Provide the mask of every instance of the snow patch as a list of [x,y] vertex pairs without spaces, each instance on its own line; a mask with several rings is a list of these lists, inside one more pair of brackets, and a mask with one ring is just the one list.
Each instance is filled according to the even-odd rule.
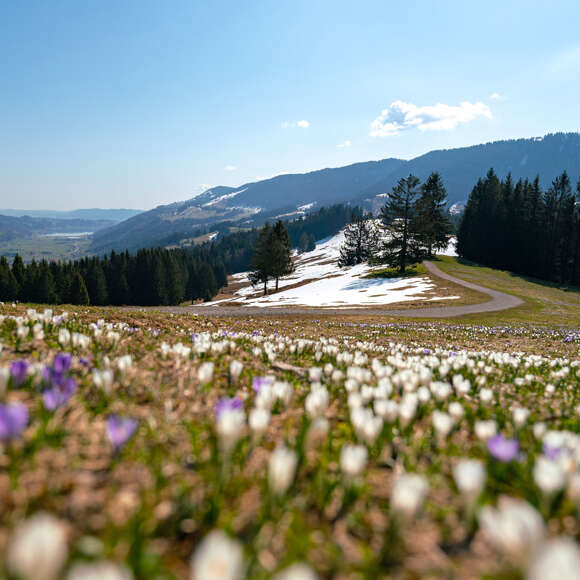
[[202,205],[202,207],[209,207],[218,204],[218,203],[227,199],[230,199],[234,197],[247,190],[247,188],[243,188],[243,189],[237,191],[222,195]]
[[[234,274],[233,279],[237,282],[247,282],[248,284],[237,291],[232,298],[206,303],[207,307],[226,302],[245,306],[269,307],[302,306],[342,308],[355,308],[417,300],[457,299],[459,296],[441,297],[425,297],[424,293],[434,290],[435,286],[427,277],[403,278],[365,278],[376,269],[364,264],[346,268],[339,268],[337,264],[340,252],[340,248],[344,241],[344,231],[319,241],[313,251],[300,254],[294,253],[296,269],[291,275],[279,280],[280,291],[266,296],[260,295],[261,286],[253,287],[249,284],[248,272]],[[273,290],[271,281],[268,289]]]

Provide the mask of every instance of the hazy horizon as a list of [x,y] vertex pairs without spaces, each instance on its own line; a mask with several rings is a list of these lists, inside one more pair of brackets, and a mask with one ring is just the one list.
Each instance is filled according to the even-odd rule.
[[0,147],[0,207],[28,210],[47,209],[68,211],[93,207],[146,209],[191,198],[214,185],[236,186],[287,173],[298,173],[393,157],[409,159],[435,149],[448,149],[488,142],[579,130],[577,96],[580,91],[580,48],[575,31],[579,8],[570,0],[549,7],[539,2],[489,2],[484,12],[480,6],[452,1],[437,7],[426,1],[402,7],[372,0],[354,5],[346,1],[277,3],[266,10],[260,3],[194,4],[181,0],[168,7],[149,2],[81,4],[66,0],[55,5],[38,2],[5,4],[0,10],[4,28],[1,42],[0,120],[4,138]]

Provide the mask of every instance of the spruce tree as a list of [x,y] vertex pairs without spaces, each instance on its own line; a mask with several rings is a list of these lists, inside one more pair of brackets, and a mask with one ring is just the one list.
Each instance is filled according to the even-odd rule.
[[278,291],[279,282],[279,278],[290,274],[295,270],[291,256],[291,244],[287,229],[282,221],[278,220],[272,229],[271,234],[271,241],[270,245],[271,251],[271,259],[272,269],[271,274],[275,281],[275,290]]
[[414,228],[416,232],[416,238],[426,249],[428,258],[433,257],[433,252],[447,247],[451,233],[451,223],[447,215],[445,208],[447,200],[447,193],[439,173],[433,172],[421,187],[421,194],[416,203]]
[[74,271],[72,279],[70,289],[70,303],[76,305],[89,305],[90,303],[89,294],[84,280],[79,271]]
[[263,283],[264,295],[267,295],[267,283],[273,276],[273,264],[271,248],[272,236],[272,228],[267,222],[260,231],[254,247],[254,252],[250,264],[251,270],[249,278],[252,284],[255,285],[259,283]]
[[17,299],[18,297],[19,290],[17,281],[6,258],[3,255],[0,259],[0,301],[12,301]]
[[382,261],[392,267],[397,267],[402,275],[405,271],[407,266],[421,260],[423,255],[417,237],[417,233],[414,229],[415,219],[415,203],[419,194],[418,188],[420,180],[411,174],[406,178],[401,178],[393,189],[381,211],[380,216],[382,223],[386,230],[386,239],[382,248],[383,253]]
[[339,267],[351,266],[366,262],[375,259],[378,251],[378,233],[374,223],[370,217],[357,217],[349,224],[345,227],[344,234],[345,239],[340,249],[340,255],[338,263]]
[[22,290],[24,285],[25,277],[25,267],[22,259],[20,255],[16,254],[13,261],[12,266],[12,272],[18,284],[19,289]]

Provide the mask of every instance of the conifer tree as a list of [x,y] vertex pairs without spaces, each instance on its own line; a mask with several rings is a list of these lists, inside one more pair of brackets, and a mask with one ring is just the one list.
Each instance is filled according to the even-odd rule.
[[255,285],[259,283],[263,283],[264,295],[267,295],[267,283],[273,276],[273,264],[271,248],[272,236],[272,228],[267,222],[260,231],[254,247],[254,251],[250,265],[251,269],[249,277],[252,284]]
[[451,224],[445,209],[447,194],[439,173],[433,172],[421,187],[421,194],[416,203],[414,228],[416,232],[416,238],[426,248],[428,257],[433,257],[433,252],[447,247],[451,233]]
[[344,232],[345,240],[340,249],[340,255],[338,263],[339,267],[352,266],[372,260],[376,257],[378,249],[378,233],[371,216],[364,217],[355,217],[351,223],[346,226]]
[[25,275],[25,267],[22,259],[20,255],[16,254],[13,261],[12,266],[12,272],[18,284],[19,289],[22,290],[24,285]]
[[0,259],[0,301],[12,301],[17,299],[19,290],[17,281],[6,258],[3,255]]
[[278,291],[279,282],[279,278],[288,275],[294,271],[294,267],[291,256],[291,244],[287,229],[282,221],[278,220],[272,229],[271,234],[271,259],[272,269],[271,274],[275,281],[275,290]]
[[79,271],[74,271],[72,279],[70,289],[70,303],[76,305],[89,305],[90,303],[89,294],[84,280]]
[[383,245],[383,252],[382,261],[390,266],[398,268],[399,272],[403,274],[407,266],[421,260],[422,253],[414,226],[416,209],[415,203],[419,194],[418,186],[420,182],[418,178],[411,174],[406,178],[401,178],[393,189],[381,211],[380,216],[383,225],[387,231],[387,238]]

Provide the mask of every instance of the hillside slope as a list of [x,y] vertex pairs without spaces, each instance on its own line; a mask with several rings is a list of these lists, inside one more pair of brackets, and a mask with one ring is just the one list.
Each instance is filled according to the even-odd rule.
[[384,201],[379,195],[390,191],[399,178],[412,173],[424,180],[432,170],[441,173],[448,192],[450,205],[467,199],[476,181],[492,167],[501,178],[511,171],[514,178],[527,177],[532,179],[539,173],[544,188],[565,169],[575,184],[580,175],[580,133],[560,133],[538,138],[502,141],[455,149],[433,151],[411,160],[387,159],[316,171],[304,174],[290,174],[236,187],[215,187],[190,200],[156,208],[95,234],[92,249],[96,252],[112,249],[124,250],[154,245],[158,240],[178,232],[188,232],[229,220],[244,225],[259,225],[267,219],[274,219],[279,215],[291,216],[306,212],[312,208],[339,202],[364,202],[375,209]]

